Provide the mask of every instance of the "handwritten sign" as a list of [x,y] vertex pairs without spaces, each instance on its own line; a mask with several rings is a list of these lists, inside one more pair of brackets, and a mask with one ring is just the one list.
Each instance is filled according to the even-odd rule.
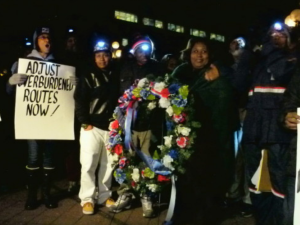
[[26,83],[17,86],[16,95],[15,118],[15,133],[16,139],[32,139],[55,140],[74,140],[74,108],[75,106],[73,96],[75,88],[70,82],[69,78],[71,75],[75,75],[75,68],[70,66],[63,65],[50,62],[26,59],[19,59],[18,68],[18,73],[28,75]]

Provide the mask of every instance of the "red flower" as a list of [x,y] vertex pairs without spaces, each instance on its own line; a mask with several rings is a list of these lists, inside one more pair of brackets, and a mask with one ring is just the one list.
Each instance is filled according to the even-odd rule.
[[181,148],[185,148],[188,142],[188,138],[186,137],[179,137],[176,139],[177,145]]
[[160,182],[166,182],[170,181],[170,178],[167,177],[162,175],[158,175],[157,180]]
[[160,93],[163,98],[168,98],[168,97],[170,94],[168,88],[166,88],[162,90],[161,93]]
[[110,126],[111,124],[110,128],[114,130],[117,130],[119,128],[119,124],[118,120],[116,120],[112,122],[111,122]]
[[184,113],[177,115],[174,114],[173,116],[173,120],[177,123],[181,123],[185,122],[186,118],[186,114]]
[[117,135],[118,133],[115,131],[111,131],[108,133],[110,134],[108,135],[113,137]]
[[133,188],[136,187],[136,183],[133,181],[132,180],[131,185]]
[[123,146],[119,144],[118,144],[114,146],[113,151],[115,153],[118,155],[122,154],[123,152]]

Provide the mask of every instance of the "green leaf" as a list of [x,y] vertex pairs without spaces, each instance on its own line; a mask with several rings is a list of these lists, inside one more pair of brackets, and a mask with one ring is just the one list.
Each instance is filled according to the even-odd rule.
[[179,94],[183,97],[181,98],[186,99],[188,95],[189,91],[188,89],[188,85],[185,85],[179,88]]
[[156,98],[154,95],[150,94],[149,96],[148,94],[147,100],[155,100]]
[[183,174],[187,171],[186,170],[184,167],[180,166],[177,168],[179,173]]
[[179,107],[175,105],[172,105],[173,111],[175,115],[179,115],[182,111],[184,108],[183,107]]
[[140,93],[142,89],[143,88],[135,88],[135,90],[134,88],[132,92],[135,97],[141,97]]
[[156,149],[153,155],[153,159],[156,160],[160,159],[160,157],[157,150]]
[[192,127],[196,128],[200,128],[201,127],[201,123],[200,122],[192,121],[191,124]]
[[151,179],[154,178],[155,174],[148,166],[144,171],[144,176]]

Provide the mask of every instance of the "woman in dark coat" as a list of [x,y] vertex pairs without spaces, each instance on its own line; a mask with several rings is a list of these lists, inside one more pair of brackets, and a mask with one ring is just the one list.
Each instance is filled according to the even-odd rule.
[[[233,97],[233,92],[231,86],[226,77],[222,74],[222,70],[214,64],[212,64],[211,52],[206,41],[198,38],[192,38],[189,41],[186,49],[182,51],[182,57],[186,62],[177,67],[171,76],[176,79],[181,83],[189,86],[190,92],[194,99],[195,116],[195,120],[201,123],[201,127],[198,131],[196,140],[194,146],[195,151],[190,158],[186,166],[187,170],[185,174],[178,179],[178,195],[177,208],[181,215],[179,216],[185,223],[189,218],[193,224],[216,224],[218,215],[215,206],[217,206],[225,196],[233,176],[234,154],[234,144],[233,135],[234,131],[237,127],[237,113]],[[179,224],[184,224],[180,221]]]

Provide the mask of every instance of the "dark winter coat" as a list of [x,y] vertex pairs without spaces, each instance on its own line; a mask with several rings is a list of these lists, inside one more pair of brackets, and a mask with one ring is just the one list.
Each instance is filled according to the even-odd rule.
[[80,76],[78,85],[76,87],[74,95],[75,103],[75,112],[77,117],[81,124],[89,124],[104,130],[108,130],[109,120],[112,116],[114,110],[117,103],[119,87],[118,84],[119,77],[119,73],[117,69],[113,69],[105,71],[101,70],[95,64],[88,69],[85,70]]
[[233,173],[234,158],[233,135],[238,125],[238,118],[233,96],[233,90],[227,78],[221,75],[218,79],[209,82],[204,77],[206,70],[209,69],[209,65],[201,70],[194,70],[190,64],[184,63],[175,69],[172,75],[173,78],[177,79],[180,83],[189,85],[189,89],[195,100],[195,120],[201,123],[201,127],[198,132],[195,147],[195,151],[191,157],[187,167],[187,172],[184,178],[188,189],[193,186],[198,189],[198,193],[205,193],[224,194],[229,186]]
[[288,155],[287,175],[295,177],[296,175],[296,164],[297,142],[297,132],[292,130],[289,130],[283,126],[285,126],[285,116],[286,116],[288,112],[297,112],[297,108],[300,107],[300,70],[298,70],[293,77],[289,85],[284,94],[283,98],[281,114],[280,113],[279,121],[283,128],[284,129],[286,129],[286,132],[290,133],[293,138],[292,139],[290,143],[290,146],[288,150],[289,151]]
[[280,111],[280,104],[282,100],[284,92],[295,70],[295,63],[289,60],[290,56],[288,52],[278,49],[269,50],[269,47],[265,54],[263,54],[259,64],[256,67],[253,74],[253,80],[249,94],[249,101],[247,105],[247,113],[244,124],[244,132],[243,139],[244,143],[257,143],[262,149],[265,144],[276,143],[289,143],[291,139],[291,135],[280,127],[278,123],[278,119]]

